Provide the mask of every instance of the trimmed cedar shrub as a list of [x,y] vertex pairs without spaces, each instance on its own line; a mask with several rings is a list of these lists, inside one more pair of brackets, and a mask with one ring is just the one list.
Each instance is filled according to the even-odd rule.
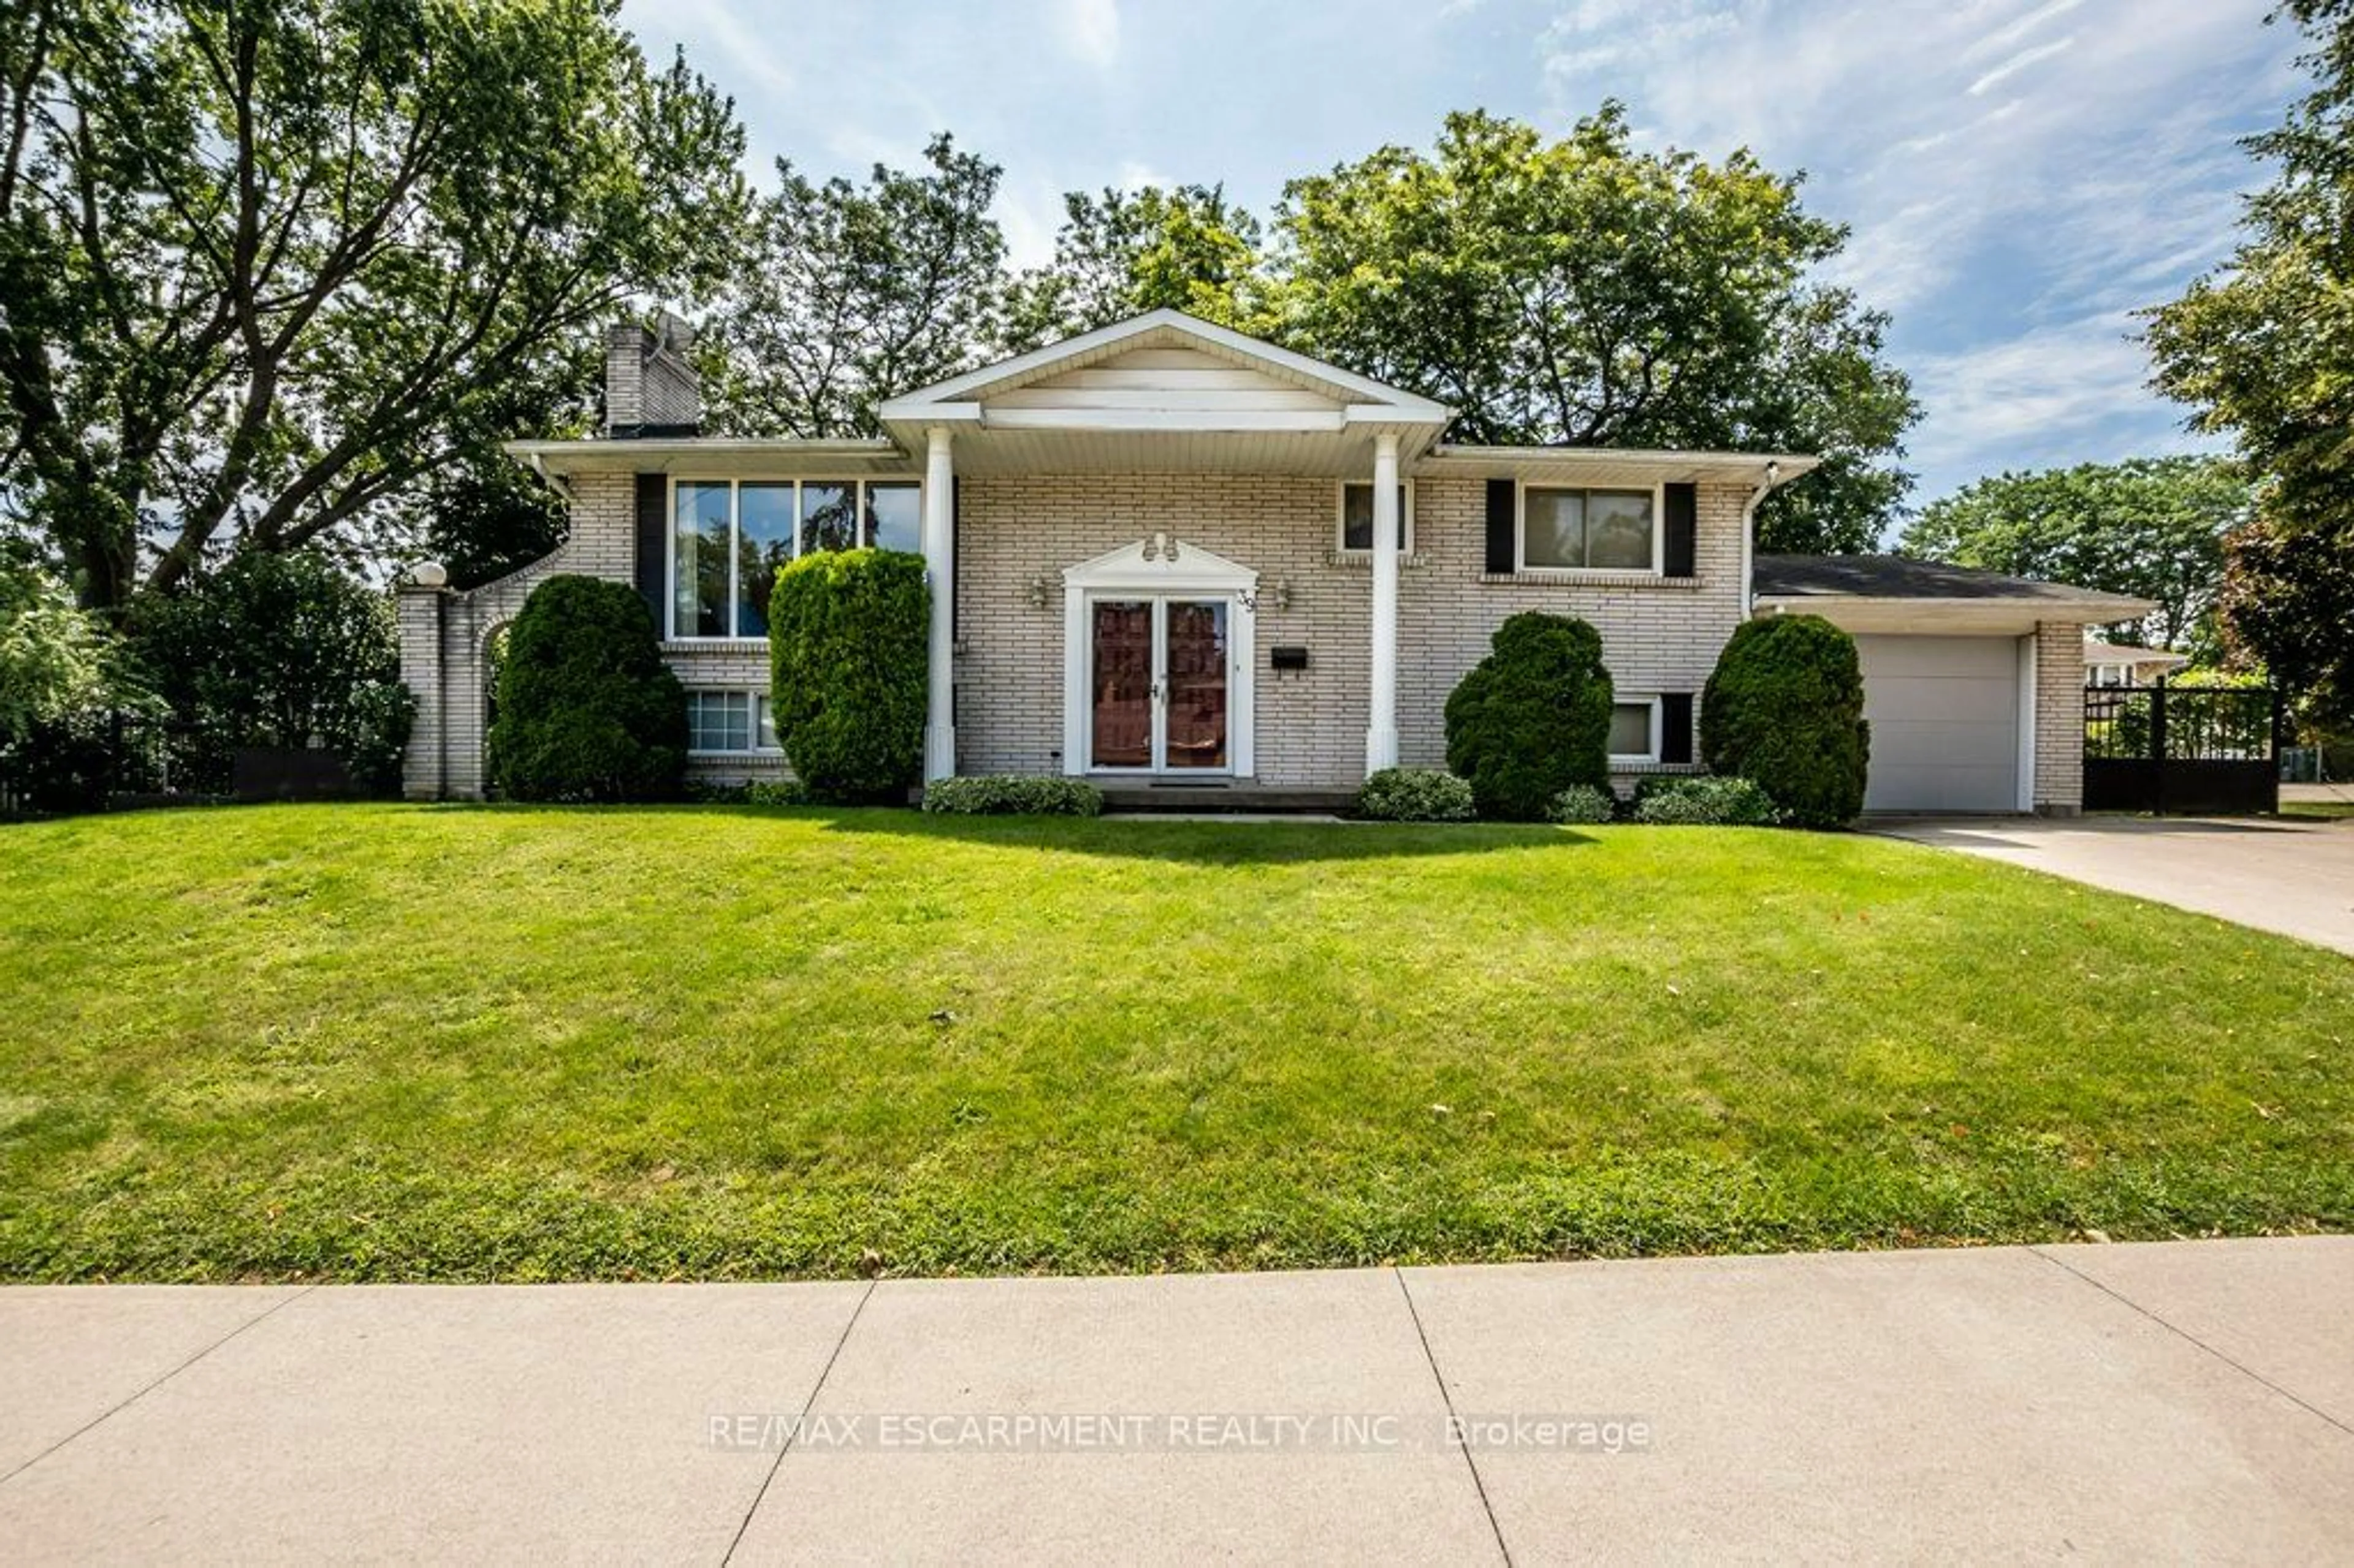
[[843,802],[900,801],[921,776],[927,713],[929,599],[922,557],[904,552],[864,549],[810,553],[780,569],[769,605],[773,718],[777,734],[795,775],[818,800]]
[[688,735],[684,693],[676,676],[662,662],[654,622],[642,597],[627,584],[569,575],[552,577],[535,588],[510,628],[497,681],[497,714],[487,738],[488,772],[494,788],[512,799],[537,801],[624,801],[675,799],[683,793]]
[[1397,821],[1462,821],[1473,820],[1478,812],[1469,783],[1441,769],[1394,768],[1378,770],[1369,777],[1358,794],[1357,814],[1366,820]]
[[942,779],[926,785],[921,808],[930,813],[967,815],[1052,815],[1089,817],[1099,815],[1104,805],[1101,790],[1087,780],[1053,776],[987,776]]
[[1862,677],[1853,638],[1818,616],[1790,615],[1749,621],[1738,627],[1722,652],[1703,691],[1699,727],[1703,761],[1712,773],[1747,778],[1762,788],[1794,826],[1834,829],[1852,820],[1863,807],[1869,749]]
[[1658,825],[1772,826],[1780,822],[1783,815],[1765,790],[1749,779],[1712,777],[1676,777],[1641,793],[1632,814],[1637,822]]
[[1611,822],[1617,814],[1617,800],[1611,791],[1588,785],[1574,785],[1561,791],[1547,804],[1546,820],[1556,824],[1572,825],[1598,825]]
[[1598,632],[1581,619],[1540,612],[1523,612],[1508,618],[1491,638],[1491,652],[1460,682],[1445,705],[1448,770],[1469,781],[1481,817],[1531,821],[1543,820],[1554,799],[1575,784],[1607,790],[1607,744],[1614,694]]

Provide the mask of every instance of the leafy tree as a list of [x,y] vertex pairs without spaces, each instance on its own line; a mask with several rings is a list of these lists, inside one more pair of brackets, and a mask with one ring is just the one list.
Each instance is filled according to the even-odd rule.
[[684,689],[662,659],[655,624],[642,599],[629,585],[576,575],[558,575],[538,584],[510,627],[497,677],[497,715],[485,741],[491,783],[510,798],[526,800],[613,802],[674,798],[683,789],[689,734]]
[[2222,270],[2196,281],[2181,298],[2150,313],[2148,331],[2158,389],[2193,407],[2193,428],[2231,438],[2256,486],[2256,518],[2230,537],[2222,612],[2226,634],[2253,652],[2327,725],[2354,728],[2354,0],[2285,0],[2279,11],[2305,29],[2315,87],[2277,129],[2248,141],[2253,154],[2278,164],[2274,183],[2248,198],[2243,242]]
[[1003,333],[1008,352],[1019,352],[1158,308],[1172,307],[1222,323],[1246,324],[1263,258],[1259,222],[1247,211],[1228,202],[1221,186],[1183,185],[1066,195],[1066,221],[1058,233],[1054,261],[1016,280],[1010,291]]
[[389,596],[357,581],[315,552],[240,552],[217,569],[139,600],[132,622],[132,642],[153,690],[181,723],[184,744],[217,758],[238,747],[322,745],[341,754],[354,778],[381,789],[395,787],[414,702],[400,683],[396,613]]
[[1588,623],[1574,617],[1530,611],[1509,616],[1491,637],[1491,652],[1462,679],[1447,701],[1444,713],[1448,771],[1469,782],[1480,816],[1517,821],[1541,821],[1562,791],[1579,785],[1607,789],[1607,736],[1613,704],[1612,678],[1603,664],[1600,634]]
[[942,134],[926,148],[928,172],[913,174],[875,164],[864,187],[840,177],[817,185],[779,159],[778,192],[761,200],[748,247],[716,301],[704,339],[707,422],[722,432],[833,438],[875,435],[876,405],[888,396],[946,377],[981,360],[1002,292],[1004,244],[989,213],[1002,171]]
[[2226,462],[2188,456],[2000,475],[1981,480],[1926,507],[1903,535],[1898,549],[1908,556],[2030,577],[2063,581],[2155,600],[2159,608],[2133,635],[2168,647],[2212,647],[2211,611],[2223,577],[2224,535],[2248,518],[2249,489]]
[[0,560],[0,742],[24,739],[38,726],[58,723],[77,711],[108,704],[121,679],[122,671],[113,638],[96,620],[79,609],[64,588],[31,567]]
[[1917,409],[1905,377],[1882,359],[1886,318],[1812,275],[1842,249],[1847,230],[1803,211],[1797,180],[1771,175],[1744,152],[1712,165],[1688,153],[1635,151],[1624,108],[1613,102],[1553,143],[1532,127],[1479,112],[1450,114],[1433,154],[1394,147],[1288,186],[1277,216],[1276,313],[1290,344],[1449,403],[1459,411],[1454,439],[1472,442],[1786,450],[1823,454],[1825,466],[1782,490],[1759,511],[1760,541],[1769,550],[1867,548],[1911,480],[1893,461]]
[[461,451],[503,434],[501,399],[636,293],[685,291],[705,272],[741,199],[741,135],[729,105],[680,63],[656,74],[615,22],[615,0],[24,0],[0,29],[0,482],[72,567],[84,603],[116,608],[141,588],[170,588],[198,570],[208,546],[288,552],[369,524]]

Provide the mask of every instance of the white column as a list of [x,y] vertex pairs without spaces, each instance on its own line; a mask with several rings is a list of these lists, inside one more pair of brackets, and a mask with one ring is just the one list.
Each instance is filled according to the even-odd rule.
[[1394,433],[1377,435],[1373,481],[1372,641],[1371,645],[1370,715],[1366,743],[1367,774],[1397,764],[1399,747],[1396,720],[1397,603],[1402,522],[1399,511],[1398,443]]
[[950,430],[942,425],[928,428],[922,539],[930,589],[928,707],[925,756],[926,781],[951,777],[955,772],[953,633],[954,477]]

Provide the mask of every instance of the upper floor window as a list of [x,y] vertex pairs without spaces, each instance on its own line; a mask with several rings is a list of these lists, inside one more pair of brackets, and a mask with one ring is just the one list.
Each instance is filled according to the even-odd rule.
[[1654,493],[1568,489],[1529,485],[1522,492],[1520,567],[1526,570],[1614,570],[1651,572],[1660,570],[1660,537]]
[[[1373,487],[1370,482],[1349,482],[1341,484],[1339,523],[1339,549],[1344,553],[1370,553],[1373,546]],[[1413,489],[1410,480],[1398,485],[1402,554],[1413,554],[1415,546]]]
[[777,569],[802,553],[867,546],[913,552],[920,549],[921,487],[917,482],[895,480],[779,481],[680,480],[673,482],[671,575],[672,599],[670,635],[676,638],[762,638],[768,631],[767,609]]

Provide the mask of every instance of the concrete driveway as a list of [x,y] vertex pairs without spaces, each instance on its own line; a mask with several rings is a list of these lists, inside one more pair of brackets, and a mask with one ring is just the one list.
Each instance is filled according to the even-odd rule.
[[1872,831],[1920,843],[1980,855],[2292,937],[2354,955],[2354,821],[2086,817],[2075,819],[1922,819],[1873,823]]
[[951,1562],[1694,1561],[2342,1561],[2354,1531],[2354,1237],[1252,1275],[697,1286],[76,1287],[0,1289],[0,1562]]

